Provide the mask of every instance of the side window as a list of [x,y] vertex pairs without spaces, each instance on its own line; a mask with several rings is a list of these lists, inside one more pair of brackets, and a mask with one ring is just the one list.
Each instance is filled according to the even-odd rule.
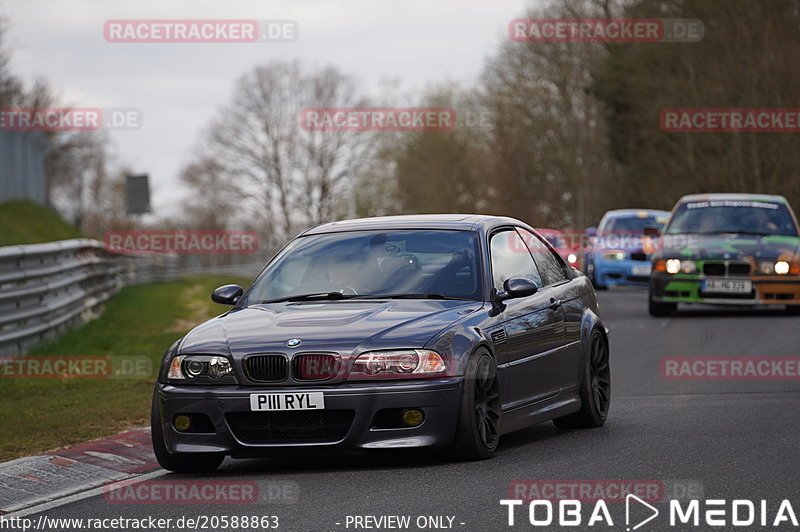
[[556,253],[547,246],[534,234],[524,229],[518,228],[520,233],[530,249],[536,263],[544,281],[544,285],[551,285],[568,279],[564,263]]
[[529,251],[521,237],[513,230],[504,230],[491,236],[490,248],[494,285],[497,290],[502,290],[504,281],[512,277],[524,277],[535,281],[539,288],[543,286],[542,278],[536,265],[533,260]]

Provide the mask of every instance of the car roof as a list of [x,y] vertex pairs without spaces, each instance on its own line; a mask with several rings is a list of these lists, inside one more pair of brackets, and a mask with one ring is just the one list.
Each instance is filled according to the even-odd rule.
[[690,202],[713,200],[748,201],[769,201],[788,205],[788,202],[784,196],[778,195],[739,193],[707,193],[703,194],[697,194],[685,195],[679,199],[678,204]]
[[459,230],[476,231],[502,225],[519,225],[528,227],[528,225],[518,220],[507,217],[488,215],[464,214],[427,214],[423,215],[403,215],[365,218],[344,220],[322,224],[311,228],[301,234],[304,235],[363,230],[426,229]]
[[605,213],[603,217],[618,217],[637,216],[643,214],[647,216],[655,216],[662,215],[669,216],[670,212],[669,211],[652,209],[617,209],[613,210],[610,210]]

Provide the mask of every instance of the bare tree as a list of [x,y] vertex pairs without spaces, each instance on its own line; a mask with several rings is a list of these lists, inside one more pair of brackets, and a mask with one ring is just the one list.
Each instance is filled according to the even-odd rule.
[[309,72],[298,62],[275,62],[257,67],[238,80],[231,103],[222,109],[207,131],[201,149],[204,156],[214,160],[216,175],[230,184],[230,190],[239,190],[239,207],[261,222],[261,227],[268,232],[288,237],[298,228],[330,219],[335,214],[338,196],[349,192],[348,179],[354,180],[360,166],[364,163],[369,145],[369,134],[357,132],[329,131],[312,131],[301,128],[300,121],[302,109],[314,107],[355,107],[364,105],[364,100],[358,97],[354,80],[331,67]]
[[[497,208],[540,226],[582,226],[596,218],[617,199],[612,184],[618,168],[609,155],[604,106],[586,91],[592,80],[592,70],[608,53],[606,45],[595,42],[506,42],[484,70],[483,84],[487,106],[491,111],[495,126],[491,144],[493,167],[492,176],[499,190]],[[621,2],[606,0],[560,0],[529,11],[526,16],[533,18],[608,18],[617,15]]]
[[413,131],[398,133],[384,138],[382,156],[387,165],[393,169],[396,198],[402,211],[408,213],[485,212],[490,208],[491,182],[486,178],[487,142],[491,125],[480,119],[485,115],[479,95],[474,90],[463,90],[451,83],[428,87],[420,97],[420,107],[452,110],[455,123],[453,129]]
[[0,16],[0,106],[14,106],[23,92],[22,85],[18,78],[11,72],[9,67],[10,57],[10,51],[7,46],[6,42],[7,38],[7,18]]
[[800,181],[797,177],[800,151],[796,133],[693,132],[679,133],[661,131],[659,113],[664,108],[793,108],[800,99],[800,71],[797,67],[797,58],[800,54],[800,0],[686,0],[679,2],[641,0],[627,10],[626,16],[649,17],[694,18],[704,21],[705,33],[701,42],[648,45],[622,44],[613,47],[609,56],[596,70],[592,91],[608,106],[613,153],[623,166],[621,185],[629,194],[628,199],[648,197],[667,209],[683,194],[701,192],[755,192],[784,194],[796,204],[800,201]]

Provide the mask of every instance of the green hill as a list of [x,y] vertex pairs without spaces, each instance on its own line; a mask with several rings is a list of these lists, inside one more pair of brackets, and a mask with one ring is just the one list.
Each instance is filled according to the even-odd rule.
[[80,238],[84,236],[79,230],[66,222],[53,210],[28,200],[15,200],[0,204],[0,246],[40,243],[75,238]]

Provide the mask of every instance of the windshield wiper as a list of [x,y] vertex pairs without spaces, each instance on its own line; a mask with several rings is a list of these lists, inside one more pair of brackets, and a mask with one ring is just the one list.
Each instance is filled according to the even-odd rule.
[[469,300],[469,299],[457,297],[447,296],[437,293],[399,293],[395,294],[375,295],[364,295],[350,296],[354,299],[428,299],[451,300]]
[[266,304],[284,302],[309,301],[312,300],[339,300],[352,298],[356,295],[346,295],[339,292],[321,292],[319,293],[315,293],[296,295],[273,299],[256,301],[249,304]]

